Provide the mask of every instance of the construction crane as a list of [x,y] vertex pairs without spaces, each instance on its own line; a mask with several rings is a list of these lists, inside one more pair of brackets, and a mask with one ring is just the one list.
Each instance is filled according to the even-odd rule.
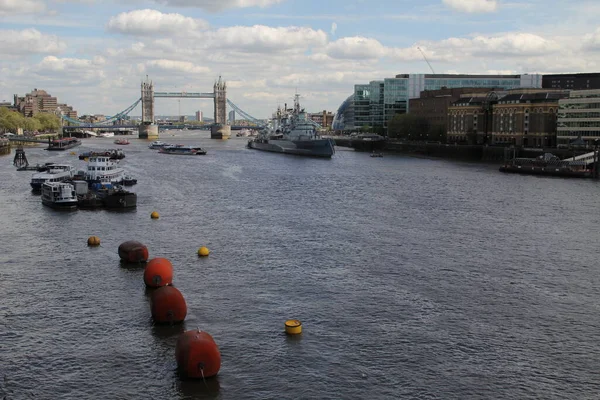
[[428,65],[431,70],[434,75],[435,73],[435,72],[431,65],[427,59],[424,53],[421,48],[417,46],[417,48],[421,53],[424,59]]

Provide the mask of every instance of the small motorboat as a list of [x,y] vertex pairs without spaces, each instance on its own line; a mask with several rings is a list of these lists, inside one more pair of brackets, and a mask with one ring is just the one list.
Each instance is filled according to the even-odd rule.
[[120,139],[116,139],[114,142],[114,144],[121,145],[127,145],[131,143],[126,139],[122,138]]
[[131,186],[137,184],[137,179],[136,179],[131,176],[126,175],[121,182],[122,185],[125,186]]
[[383,154],[382,153],[378,153],[372,152],[370,155],[370,157],[383,157]]
[[158,149],[162,148],[166,146],[172,146],[172,144],[171,144],[158,140],[153,142],[149,145],[150,150],[151,149]]
[[205,155],[207,151],[200,147],[196,147],[180,145],[172,145],[170,146],[165,146],[159,149],[159,153],[165,154],[186,155]]

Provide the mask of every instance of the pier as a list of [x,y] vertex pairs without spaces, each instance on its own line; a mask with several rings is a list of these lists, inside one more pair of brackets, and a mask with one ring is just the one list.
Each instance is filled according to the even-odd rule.
[[11,149],[10,142],[8,139],[1,138],[3,139],[0,139],[0,154],[6,154],[10,153]]

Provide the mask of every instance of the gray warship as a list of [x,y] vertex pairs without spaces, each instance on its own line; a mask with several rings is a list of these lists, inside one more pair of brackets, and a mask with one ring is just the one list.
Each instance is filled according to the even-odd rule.
[[295,94],[294,108],[290,109],[286,107],[278,109],[266,128],[259,133],[255,138],[249,140],[248,144],[248,148],[259,150],[289,154],[316,157],[331,158],[335,151],[333,140],[320,137],[316,129],[316,124],[309,119],[304,109],[301,109],[299,102],[299,95]]

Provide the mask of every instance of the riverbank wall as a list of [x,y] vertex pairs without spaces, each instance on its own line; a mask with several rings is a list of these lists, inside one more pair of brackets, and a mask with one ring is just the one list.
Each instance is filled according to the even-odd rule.
[[499,146],[471,145],[461,145],[434,143],[415,143],[386,141],[383,147],[383,151],[422,156],[466,161],[485,162],[501,164],[506,160],[517,157],[528,158],[534,158],[542,155],[545,153],[551,153],[562,159],[575,156],[589,152],[589,149],[579,149],[575,150],[550,148],[546,149],[520,148],[511,148]]

